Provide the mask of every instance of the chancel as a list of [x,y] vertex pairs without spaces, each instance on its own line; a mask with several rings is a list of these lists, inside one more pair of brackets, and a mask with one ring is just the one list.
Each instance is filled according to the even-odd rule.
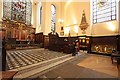
[[32,80],[37,79],[64,79],[62,80],[69,78],[73,79],[78,78],[83,79],[83,78],[87,79],[91,78],[92,79],[96,79],[100,78],[102,79],[106,78],[111,79],[109,78],[116,79],[120,78],[120,10],[120,0],[83,0],[85,1],[79,0],[39,0],[1,0],[0,3],[0,43],[1,41],[0,50],[1,48],[0,57],[0,73],[2,74],[1,79],[14,79],[12,80],[21,79],[28,79]]

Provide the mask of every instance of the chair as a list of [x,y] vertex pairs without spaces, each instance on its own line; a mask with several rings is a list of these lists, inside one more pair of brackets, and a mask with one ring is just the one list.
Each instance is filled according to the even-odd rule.
[[113,60],[116,60],[116,57],[120,57],[120,56],[119,52],[113,52],[111,55],[112,64],[113,64]]
[[120,60],[120,52],[116,51],[113,51],[111,55],[112,65],[113,63],[114,58],[117,62],[117,67],[119,70]]
[[117,67],[119,70],[120,61],[120,57],[117,57]]

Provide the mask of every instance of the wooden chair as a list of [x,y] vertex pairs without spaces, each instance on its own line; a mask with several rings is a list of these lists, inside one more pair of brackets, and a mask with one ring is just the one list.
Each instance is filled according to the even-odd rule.
[[117,63],[117,67],[119,70],[120,60],[120,52],[116,51],[113,51],[111,55],[112,65],[115,59]]
[[120,61],[120,57],[117,57],[117,67],[119,70]]
[[116,51],[114,53],[113,51],[111,55],[112,65],[115,59],[117,62],[117,57],[120,57],[120,52]]

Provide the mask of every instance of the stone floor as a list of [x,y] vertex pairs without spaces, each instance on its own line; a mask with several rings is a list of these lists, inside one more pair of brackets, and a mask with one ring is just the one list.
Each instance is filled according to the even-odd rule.
[[102,72],[110,75],[113,76],[117,77],[118,75],[118,70],[116,66],[116,63],[112,64],[111,59],[112,58],[108,56],[98,55],[91,55],[91,56],[85,59],[81,62],[76,65],[80,66],[91,69],[95,71]]
[[[119,72],[116,66],[116,63],[112,64],[110,57],[111,56],[107,56],[92,54],[90,54],[82,52],[83,53],[79,52],[81,53],[79,54],[72,59],[73,60],[67,61],[61,64],[50,70],[47,71],[49,72],[44,73],[33,79],[34,80],[52,80],[58,80],[72,79],[95,80],[101,79],[102,80],[106,79],[109,80],[120,80],[117,78],[120,78],[120,70]],[[57,52],[51,51],[44,49],[30,49],[28,50],[23,50],[7,51],[7,59],[8,69],[11,70],[21,67],[27,66],[28,65],[35,64],[40,62],[49,60],[55,58],[60,57],[65,55],[67,55],[61,52]]]
[[88,80],[100,80],[98,79],[103,80],[120,80],[117,78],[120,78],[120,73],[116,67],[116,64],[112,64],[111,61],[110,57],[106,56],[97,55],[91,54],[84,54],[76,56],[75,57],[72,61],[69,61],[58,67],[42,75],[41,75],[34,79],[35,80],[35,79],[48,80],[58,80],[73,79]]
[[7,60],[8,70],[10,70],[25,66],[38,63],[44,61],[48,60],[62,56],[67,55],[61,52],[58,52],[50,51],[46,49],[30,49],[28,50],[21,50],[7,51],[7,57],[6,55],[7,59],[6,57]]

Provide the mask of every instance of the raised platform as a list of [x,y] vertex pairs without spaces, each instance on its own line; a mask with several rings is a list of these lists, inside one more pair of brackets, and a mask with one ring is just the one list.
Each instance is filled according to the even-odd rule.
[[8,70],[11,71],[18,71],[18,73],[14,76],[15,80],[17,78],[30,78],[28,77],[32,78],[36,77],[36,76],[38,73],[41,74],[46,71],[51,69],[56,66],[65,62],[73,58],[71,55],[72,54],[67,54],[60,52],[48,51],[50,50],[44,49],[29,49],[27,50],[19,50],[11,51],[7,51],[7,56]]
[[38,63],[41,62],[52,59],[66,55],[66,54],[58,52],[50,51],[46,49],[40,48],[38,49],[31,49],[19,50],[11,51],[7,51],[7,56],[8,70],[14,69],[25,66]]

